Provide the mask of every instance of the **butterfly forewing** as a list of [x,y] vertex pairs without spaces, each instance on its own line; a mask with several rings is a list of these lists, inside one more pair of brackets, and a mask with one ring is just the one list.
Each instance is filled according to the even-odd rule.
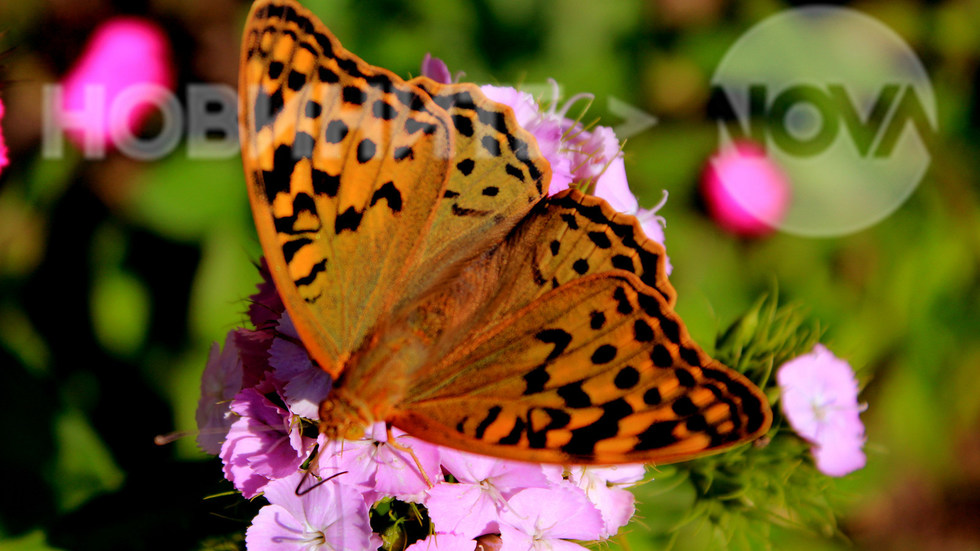
[[244,163],[256,225],[277,287],[301,334],[316,359],[336,377],[343,368],[343,360],[355,349],[396,297],[397,284],[419,249],[444,191],[453,146],[444,111],[422,91],[385,70],[369,66],[345,50],[319,21],[292,1],[256,2],[246,25],[242,57],[240,106]]

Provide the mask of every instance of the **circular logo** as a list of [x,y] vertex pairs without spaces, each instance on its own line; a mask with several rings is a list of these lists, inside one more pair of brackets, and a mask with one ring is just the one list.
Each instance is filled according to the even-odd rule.
[[[837,236],[861,230],[887,217],[905,201],[924,176],[930,162],[929,145],[938,128],[935,95],[925,69],[913,50],[892,30],[874,18],[852,9],[827,6],[811,6],[779,12],[750,28],[727,52],[712,77],[712,114],[718,121],[720,148],[727,151],[748,140],[762,148],[769,159],[782,169],[790,186],[788,207],[776,217],[771,210],[751,211],[758,202],[748,198],[738,203],[763,222],[788,233],[809,236]],[[738,182],[725,182],[725,186],[738,187]]]

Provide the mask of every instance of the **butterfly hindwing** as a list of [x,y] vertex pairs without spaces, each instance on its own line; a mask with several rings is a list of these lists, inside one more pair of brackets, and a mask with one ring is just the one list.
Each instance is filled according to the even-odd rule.
[[[770,413],[763,395],[743,377],[708,357],[691,339],[672,307],[675,293],[665,275],[662,246],[645,238],[635,218],[614,212],[603,200],[571,190],[543,200],[497,249],[474,261],[459,279],[421,308],[416,331],[429,327],[432,355],[416,377],[394,419],[401,428],[442,444],[476,450],[490,455],[547,462],[614,463],[642,461],[666,462],[713,452],[757,436],[769,428]],[[475,301],[483,307],[468,315],[464,309]],[[482,290],[478,282],[498,278]],[[459,325],[458,319],[469,315],[470,321]]]
[[433,369],[433,378],[421,378],[392,418],[396,426],[432,442],[494,456],[553,463],[582,463],[669,462],[714,452],[758,436],[768,429],[769,411],[764,398],[744,377],[710,359],[694,342],[663,298],[629,274],[587,276],[549,292],[501,322],[472,347],[444,359],[455,368]]

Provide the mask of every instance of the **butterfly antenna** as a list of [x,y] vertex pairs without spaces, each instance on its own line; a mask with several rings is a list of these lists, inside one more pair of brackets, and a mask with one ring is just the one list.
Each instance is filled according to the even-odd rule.
[[[300,469],[304,471],[304,475],[299,481],[295,490],[295,495],[299,497],[307,494],[323,484],[343,474],[345,474],[349,471],[340,471],[326,478],[320,479],[320,477],[316,472],[320,455],[319,442],[314,446],[306,460],[301,464]],[[319,479],[307,488],[303,488],[304,483],[311,477]]]

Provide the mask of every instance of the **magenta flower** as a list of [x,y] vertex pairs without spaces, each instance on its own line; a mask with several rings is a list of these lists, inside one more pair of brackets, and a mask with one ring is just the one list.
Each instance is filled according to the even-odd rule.
[[298,472],[286,477],[272,481],[265,487],[264,495],[270,504],[261,509],[246,532],[246,546],[251,551],[276,551],[359,550],[376,549],[381,545],[371,531],[367,506],[357,491],[345,485],[331,481],[319,485],[299,497],[296,491],[304,476]]
[[[0,174],[2,174],[3,170],[9,163],[7,152],[7,148],[3,137],[2,124],[0,126]],[[4,105],[1,99],[0,101],[0,124],[2,122],[4,115]]]
[[599,539],[604,529],[600,512],[585,496],[583,492],[567,487],[560,486],[548,489],[532,488],[517,492],[508,502],[508,508],[502,513],[500,526],[503,551],[518,551],[539,550],[570,551],[587,549],[580,545],[566,540],[580,540],[589,541]]
[[[298,421],[292,414],[276,405],[256,388],[247,388],[237,395],[230,409],[241,417],[232,424],[220,453],[226,476],[246,498],[251,498],[258,494],[270,480],[283,478],[296,472],[312,447],[312,442],[307,443],[300,433]],[[272,391],[271,384],[265,391]]]
[[740,141],[726,148],[710,159],[704,173],[701,189],[710,214],[723,229],[740,236],[757,237],[771,233],[780,223],[788,210],[790,201],[790,185],[783,173],[768,157],[762,148],[752,142]]
[[784,414],[797,434],[814,444],[813,453],[818,469],[829,476],[843,476],[864,466],[866,459],[862,449],[865,441],[864,427],[858,415],[864,408],[857,402],[858,386],[849,363],[838,358],[823,345],[818,344],[811,353],[800,356],[783,364],[777,372],[777,381],[782,392],[780,400]]
[[202,450],[215,456],[220,452],[222,443],[236,418],[230,408],[232,400],[242,389],[243,370],[238,348],[235,342],[234,332],[228,332],[223,351],[217,343],[213,343],[201,381],[201,395],[196,412],[196,420],[198,428],[197,443]]
[[502,460],[444,448],[440,452],[443,469],[455,477],[458,483],[442,482],[429,489],[426,505],[434,525],[441,532],[451,532],[472,538],[498,531],[497,523],[501,510],[505,508],[507,499],[517,491],[528,488],[546,488],[549,484],[540,465],[529,463]]
[[136,132],[156,107],[175,85],[168,37],[154,22],[132,17],[120,17],[109,20],[98,27],[79,58],[63,80],[62,114],[71,114],[73,122],[61,121],[66,134],[78,147],[87,149],[86,136],[95,141],[100,148],[110,147],[129,134]]

